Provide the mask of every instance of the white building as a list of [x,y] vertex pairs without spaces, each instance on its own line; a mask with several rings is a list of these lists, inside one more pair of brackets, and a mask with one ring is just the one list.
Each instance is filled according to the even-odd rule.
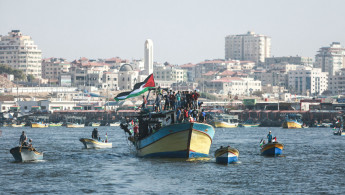
[[321,95],[323,91],[327,90],[328,84],[328,73],[324,72],[322,72],[320,68],[315,68],[305,67],[303,68],[289,71],[288,74],[288,87],[290,92],[295,94],[304,95]]
[[333,75],[329,76],[328,85],[328,90],[334,95],[341,95],[345,94],[345,69],[340,69],[342,70],[338,71]]
[[176,68],[176,67],[168,65],[169,66],[161,67],[156,67],[154,71],[155,80],[164,81],[171,81],[176,83],[177,82],[182,82],[187,81],[187,70],[185,69]]
[[226,77],[222,78],[210,81],[207,81],[205,85],[206,91],[210,93],[224,94],[239,95],[249,95],[254,92],[257,91],[261,91],[261,81],[256,81],[252,78],[247,78],[229,77]]
[[119,90],[125,90],[127,91],[133,89],[134,86],[138,81],[139,83],[138,78],[139,72],[134,70],[133,70],[132,66],[128,64],[123,64],[125,65],[122,65],[119,71],[118,80],[118,84]]
[[331,75],[334,75],[336,71],[338,71],[343,68],[345,68],[345,48],[342,48],[339,42],[334,42],[329,46],[331,47],[324,47],[320,48],[317,55],[315,57],[315,62],[314,67],[317,68],[321,68],[323,73],[324,72],[328,72],[330,76]]
[[147,39],[145,42],[144,49],[144,65],[146,74],[149,75],[153,73],[153,43],[151,39]]
[[250,31],[246,34],[236,35],[229,35],[225,37],[225,58],[234,60],[253,61],[257,63],[264,63],[266,57],[270,57],[271,53],[271,38],[267,36],[263,35],[256,34]]
[[103,75],[103,88],[105,89],[109,89],[113,91],[116,90],[118,90],[118,78],[119,74],[118,70],[115,70],[111,72],[104,72]]
[[0,64],[4,64],[16,69],[22,70],[26,75],[30,74],[37,78],[41,78],[41,68],[42,52],[38,48],[38,46],[34,44],[34,42],[30,36],[21,35],[23,34],[18,30],[13,30],[6,36],[0,36]]

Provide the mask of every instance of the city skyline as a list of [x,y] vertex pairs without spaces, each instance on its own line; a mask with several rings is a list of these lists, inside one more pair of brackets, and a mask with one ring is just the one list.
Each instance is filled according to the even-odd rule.
[[[207,59],[224,58],[224,38],[229,35],[244,34],[250,30],[271,37],[271,56],[306,56],[314,58],[319,48],[328,46],[333,42],[340,42],[343,47],[345,43],[345,27],[337,24],[337,18],[341,22],[345,15],[341,8],[345,5],[343,1],[320,2],[316,1],[293,1],[285,2],[265,1],[265,3],[252,1],[239,2],[233,1],[219,1],[215,2],[199,1],[180,2],[172,1],[165,2],[155,1],[145,1],[118,2],[106,1],[101,2],[81,1],[53,1],[49,2],[41,1],[30,2],[24,1],[0,1],[0,34],[5,35],[12,30],[20,30],[23,34],[31,36],[42,51],[43,58],[54,57],[62,57],[68,60],[78,59],[82,57],[93,58],[107,58],[117,56],[128,59],[144,59],[142,44],[146,39],[152,39],[155,44],[155,61],[162,62],[168,61],[173,64],[197,63]],[[16,7],[15,11],[9,8]]]

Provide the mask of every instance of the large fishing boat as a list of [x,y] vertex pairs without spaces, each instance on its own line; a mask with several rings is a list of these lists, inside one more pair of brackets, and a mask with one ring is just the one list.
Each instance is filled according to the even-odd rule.
[[302,115],[298,114],[287,114],[285,118],[285,121],[283,123],[283,128],[287,128],[291,129],[302,128],[303,124],[302,119],[301,121]]
[[38,122],[33,122],[32,124],[31,122],[31,127],[34,128],[45,128],[49,126],[49,124]]
[[[209,152],[213,137],[215,132],[213,127],[211,125],[204,123],[193,122],[177,123],[176,118],[176,113],[174,110],[157,112],[153,112],[145,106],[144,102],[139,116],[136,116],[139,124],[134,124],[134,136],[130,136],[129,139],[134,145],[136,147],[137,155],[141,157],[155,157],[178,158],[186,159],[204,157],[208,157]],[[142,82],[135,84],[133,90],[128,92],[122,92],[115,97],[116,101],[122,100],[140,95],[150,90],[156,90],[153,75],[152,73]],[[131,135],[132,134],[128,127],[128,123],[124,124],[122,122],[121,128]],[[149,98],[149,93],[146,98],[145,101]],[[161,93],[159,88],[157,93]]]
[[238,116],[236,115],[221,114],[217,116],[214,122],[214,127],[217,128],[236,128],[238,125]]
[[43,160],[43,153],[41,152],[36,151],[36,149],[32,147],[18,146],[11,149],[10,152],[13,156],[15,160],[15,161],[20,162],[32,161],[39,160]]
[[[139,115],[139,135],[129,137],[129,139],[136,147],[138,156],[143,157],[154,157],[177,158],[187,159],[191,158],[208,157],[209,152],[213,137],[215,132],[213,127],[210,124],[194,122],[180,123],[175,123],[175,111],[164,111],[156,113],[153,112]],[[128,132],[125,125],[120,126]]]

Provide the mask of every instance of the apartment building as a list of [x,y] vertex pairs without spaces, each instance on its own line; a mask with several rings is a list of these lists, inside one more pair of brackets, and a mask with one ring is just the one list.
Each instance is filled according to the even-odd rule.
[[47,79],[59,79],[59,76],[62,74],[67,73],[69,72],[70,64],[66,59],[60,58],[48,58],[42,60],[42,78]]
[[0,36],[0,64],[4,64],[16,69],[22,70],[26,76],[30,74],[37,78],[41,78],[42,72],[41,68],[42,52],[34,42],[30,36],[24,35],[18,30],[13,30],[6,36]]
[[250,30],[247,34],[233,35],[229,35],[225,37],[225,59],[239,60],[244,61],[252,61],[258,64],[265,62],[265,58],[270,57],[271,53],[271,38],[264,35],[256,34]]
[[324,72],[328,72],[330,76],[336,74],[334,73],[340,70],[340,69],[345,68],[345,48],[342,47],[339,42],[334,42],[329,46],[331,47],[324,47],[320,48],[320,49],[315,57],[315,62],[314,67],[317,68],[321,68],[323,73]]

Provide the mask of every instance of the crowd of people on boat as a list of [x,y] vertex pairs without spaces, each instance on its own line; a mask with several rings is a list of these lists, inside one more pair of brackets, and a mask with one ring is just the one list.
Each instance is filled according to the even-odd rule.
[[[153,111],[157,112],[173,110],[176,112],[176,120],[173,120],[178,123],[185,122],[206,122],[206,115],[205,111],[201,109],[203,102],[198,101],[200,95],[197,90],[191,91],[177,91],[177,92],[170,90],[162,90],[159,86],[155,91],[155,95],[156,97],[153,103]],[[141,107],[142,110],[146,110],[148,102],[145,96],[142,96],[143,100]]]

